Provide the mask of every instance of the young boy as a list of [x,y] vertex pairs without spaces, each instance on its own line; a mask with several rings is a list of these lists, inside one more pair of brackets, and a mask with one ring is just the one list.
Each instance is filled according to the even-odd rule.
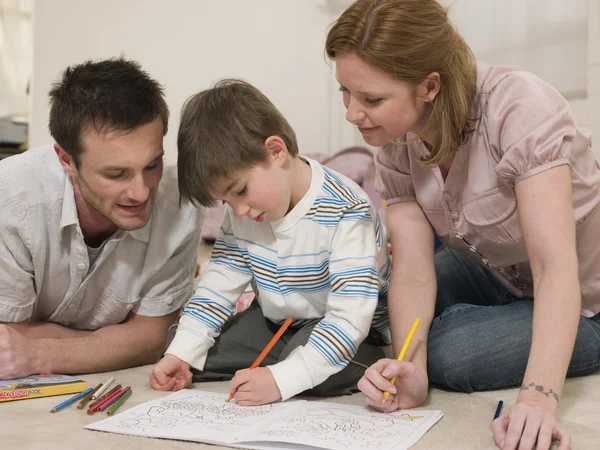
[[[390,343],[386,296],[391,266],[384,231],[367,195],[351,180],[299,155],[295,133],[280,112],[258,89],[243,81],[226,80],[192,97],[184,105],[178,137],[178,160],[179,182],[182,200],[207,205],[218,199],[228,203],[219,237],[214,246],[211,261],[182,316],[175,336],[162,360],[154,367],[150,382],[156,390],[176,390],[189,386],[193,380],[190,366],[194,368],[194,381],[232,379],[230,389],[239,405],[259,405],[287,399],[297,394],[329,396],[352,393],[365,368],[384,356],[377,344]],[[288,316],[294,321],[264,360],[265,367],[239,371],[249,367]],[[258,296],[249,309],[233,316],[237,299],[251,281]]]

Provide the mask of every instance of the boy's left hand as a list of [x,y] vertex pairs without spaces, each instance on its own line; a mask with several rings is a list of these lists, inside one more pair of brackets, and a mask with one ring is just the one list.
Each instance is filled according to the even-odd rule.
[[264,367],[252,369],[246,369],[237,371],[230,383],[230,392],[235,393],[234,397],[236,402],[241,406],[256,406],[271,403],[281,399],[281,394],[279,389],[270,370]]

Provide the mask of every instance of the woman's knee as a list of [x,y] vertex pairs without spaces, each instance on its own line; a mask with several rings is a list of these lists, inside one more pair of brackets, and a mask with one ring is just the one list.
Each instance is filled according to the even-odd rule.
[[428,373],[429,381],[436,384],[456,391],[465,392],[473,392],[474,389],[470,382],[470,362],[463,357],[458,357],[453,349],[451,345],[440,345],[430,341],[428,348]]

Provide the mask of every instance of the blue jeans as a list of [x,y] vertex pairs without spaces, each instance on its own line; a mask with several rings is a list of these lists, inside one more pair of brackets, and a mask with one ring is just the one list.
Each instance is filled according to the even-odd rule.
[[[483,267],[467,256],[450,249],[444,249],[436,255],[435,262],[438,290],[436,304],[435,318],[430,329],[428,344],[428,375],[431,382],[454,390],[466,392],[520,385],[524,375],[531,345],[533,309],[533,299],[519,299],[511,294]],[[592,318],[581,317],[573,353],[568,369],[567,377],[586,375],[600,370],[600,314]]]

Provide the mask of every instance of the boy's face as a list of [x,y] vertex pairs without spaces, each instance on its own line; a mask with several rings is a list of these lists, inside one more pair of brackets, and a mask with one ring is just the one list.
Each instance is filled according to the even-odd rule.
[[222,183],[220,199],[228,203],[238,217],[245,217],[259,222],[266,221],[272,222],[282,219],[290,210],[292,190],[289,173],[284,169],[284,165],[277,156],[269,159],[265,165],[260,164],[250,168],[237,171],[231,181]]

